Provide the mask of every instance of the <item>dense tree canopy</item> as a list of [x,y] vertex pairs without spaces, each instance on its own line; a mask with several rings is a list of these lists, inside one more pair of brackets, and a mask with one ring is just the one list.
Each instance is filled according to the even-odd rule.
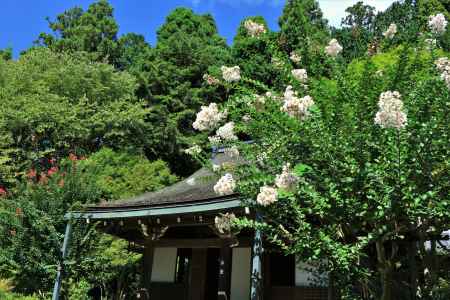
[[149,94],[146,98],[151,109],[150,122],[156,127],[152,130],[153,138],[152,143],[147,150],[149,157],[161,157],[171,163],[172,167],[176,167],[178,172],[187,170],[185,165],[179,161],[183,161],[182,149],[191,141],[200,139],[188,125],[192,122],[197,108],[213,100],[217,101],[224,92],[214,87],[208,86],[203,78],[206,73],[211,72],[230,61],[229,51],[224,39],[218,35],[216,25],[211,15],[195,15],[192,10],[185,8],[178,8],[167,17],[165,22],[157,32],[157,44],[153,51],[144,63],[141,69],[148,85]]
[[[81,205],[121,199],[162,188],[191,173],[210,157],[210,147],[220,145],[248,162],[241,166],[225,165],[214,168],[218,178],[232,172],[235,181],[222,189],[233,187],[247,199],[256,199],[245,204],[260,212],[260,221],[241,219],[232,224],[238,228],[260,229],[276,249],[298,257],[327,271],[337,283],[334,288],[345,299],[449,299],[450,273],[439,262],[448,260],[449,254],[441,245],[442,232],[450,227],[449,123],[450,33],[448,26],[438,33],[429,29],[430,16],[441,13],[450,21],[450,0],[397,0],[383,12],[375,13],[375,8],[360,1],[349,8],[340,28],[330,28],[316,0],[288,0],[279,19],[279,31],[272,31],[261,16],[242,19],[231,46],[220,36],[212,14],[198,15],[188,8],[178,8],[171,12],[157,32],[156,45],[149,45],[141,34],[129,33],[120,36],[113,8],[107,0],[96,0],[85,10],[78,7],[67,10],[49,22],[50,34],[42,33],[35,45],[13,60],[11,49],[0,50],[0,296],[17,299],[9,290],[44,298],[49,295],[56,270],[58,251],[64,232],[64,213]],[[63,285],[63,297],[70,299],[133,299],[139,286],[141,255],[128,252],[126,243],[95,231],[95,225],[77,224],[75,230],[68,278]],[[208,143],[208,138],[217,128],[192,128],[197,113],[211,103],[227,111],[216,126],[228,121]],[[193,157],[183,151],[190,146],[200,146],[205,152]]]
[[1,151],[2,173],[19,175],[24,173],[27,168],[33,167],[47,169],[48,160],[66,156],[72,152],[86,155],[96,151],[103,145],[118,148],[133,145],[145,144],[145,139],[148,128],[145,119],[148,112],[144,107],[144,103],[135,97],[136,82],[134,78],[126,73],[116,71],[112,66],[102,63],[92,63],[82,55],[71,55],[53,52],[45,48],[37,48],[20,57],[20,59],[7,61],[0,60],[0,100],[3,106],[0,112]]
[[324,67],[323,45],[328,40],[329,34],[329,29],[327,24],[327,20],[323,18],[323,14],[316,0],[288,0],[279,19],[279,25],[280,29],[278,38],[280,46],[289,56],[293,51],[302,56],[302,63],[310,66],[309,74],[322,74],[326,71]]
[[79,7],[72,8],[57,16],[56,21],[49,21],[49,27],[54,33],[53,35],[44,33],[40,35],[39,40],[42,44],[51,48],[57,51],[84,51],[90,54],[93,60],[115,63],[119,55],[119,51],[117,43],[117,39],[118,25],[113,16],[113,9],[107,0],[99,0],[98,2],[92,3],[86,11]]

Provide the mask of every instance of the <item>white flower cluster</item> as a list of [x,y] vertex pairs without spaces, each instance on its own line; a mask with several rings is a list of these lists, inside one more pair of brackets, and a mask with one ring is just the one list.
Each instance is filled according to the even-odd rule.
[[296,79],[302,83],[306,83],[308,79],[307,71],[304,69],[293,69],[291,72],[291,73],[295,79]]
[[276,176],[275,183],[275,185],[279,188],[281,188],[287,190],[292,190],[297,184],[299,180],[298,176],[297,176],[291,171],[289,162],[283,166],[283,168],[282,173]]
[[290,54],[290,60],[295,63],[299,63],[301,60],[301,56],[294,51],[293,50]]
[[219,80],[213,76],[208,74],[204,74],[203,77],[203,78],[209,86],[210,85],[215,85],[219,83]]
[[265,161],[268,159],[268,155],[267,152],[260,152],[260,153],[256,155],[256,161],[260,166],[264,166],[265,165]]
[[201,147],[195,144],[193,146],[183,151],[187,154],[190,155],[196,155],[200,153],[201,153],[202,150]]
[[232,223],[237,219],[234,213],[227,213],[225,214],[221,214],[221,216],[216,216],[215,219],[215,226],[218,231],[222,234],[229,234],[231,231]]
[[237,140],[238,139],[236,135],[234,133],[234,122],[229,122],[227,123],[221,127],[216,131],[216,135],[222,140],[227,141]]
[[236,183],[233,177],[230,173],[226,173],[225,175],[220,178],[213,188],[216,194],[220,195],[220,196],[232,194],[234,191],[236,187]]
[[250,115],[249,114],[245,114],[242,118],[242,122],[247,123],[249,123],[252,119]]
[[440,14],[433,15],[429,17],[428,25],[431,31],[435,34],[443,34],[446,30],[447,25],[448,23],[445,17],[442,13],[438,13]]
[[437,60],[436,60],[435,64],[437,68],[441,73],[441,77],[443,81],[444,80],[447,85],[447,86],[450,90],[450,60],[446,57],[442,57]]
[[437,68],[440,72],[449,72],[450,70],[450,60],[446,57],[441,57],[435,61],[435,64]]
[[212,103],[208,106],[201,106],[201,110],[197,114],[195,122],[193,124],[193,128],[200,131],[209,130],[215,128],[218,124],[220,122],[226,117],[227,113],[225,112],[220,112],[216,103]]
[[229,157],[233,158],[235,157],[239,157],[240,154],[238,149],[237,146],[231,146],[233,147],[225,148],[224,150],[224,154]]
[[397,32],[397,25],[395,23],[391,23],[393,24],[390,24],[389,28],[383,33],[383,36],[389,39],[392,39],[395,35]]
[[312,97],[306,96],[302,98],[298,98],[296,94],[292,89],[292,86],[288,86],[284,94],[284,103],[282,107],[281,106],[281,111],[288,113],[288,115],[292,117],[296,117],[302,120],[306,119],[310,114],[309,110],[314,104]]
[[240,68],[239,66],[235,66],[231,67],[222,66],[221,68],[222,74],[223,79],[227,82],[236,82],[240,80],[241,79],[240,72]]
[[375,120],[375,124],[379,125],[383,128],[393,128],[400,129],[405,127],[407,123],[407,115],[403,111],[403,104],[400,93],[396,91],[388,91],[381,94],[378,102],[379,110],[376,115]]
[[252,37],[257,37],[261,34],[265,33],[266,31],[266,27],[265,29],[264,25],[258,23],[251,20],[247,20],[244,22],[244,26],[246,29],[248,34]]
[[267,186],[264,186],[260,188],[260,192],[257,196],[257,203],[263,206],[268,206],[276,202],[277,200],[277,191],[275,188]]
[[334,58],[343,50],[343,48],[336,39],[332,39],[329,43],[329,45],[325,47],[325,50],[326,54]]
[[211,144],[212,145],[216,146],[220,145],[221,141],[220,137],[216,136],[212,136],[208,137],[208,139]]

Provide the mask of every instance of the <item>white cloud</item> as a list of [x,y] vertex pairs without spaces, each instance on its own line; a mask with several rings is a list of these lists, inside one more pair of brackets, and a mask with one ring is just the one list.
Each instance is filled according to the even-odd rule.
[[[346,16],[345,9],[362,0],[318,0],[325,17],[329,20],[330,25],[339,26],[342,19]],[[263,4],[268,4],[273,7],[279,7],[284,5],[287,0],[190,0],[193,6],[204,5],[211,8],[217,4],[228,5],[237,8],[241,6],[260,6]],[[364,3],[375,7],[377,11],[382,11],[389,7],[395,0],[363,0]]]
[[[334,26],[339,26],[341,22],[342,18],[346,17],[345,9],[355,4],[361,0],[319,0],[320,7],[324,14],[324,17],[328,19],[330,24]],[[395,0],[363,0],[364,4],[370,5],[375,7],[377,11],[382,11],[389,7]]]

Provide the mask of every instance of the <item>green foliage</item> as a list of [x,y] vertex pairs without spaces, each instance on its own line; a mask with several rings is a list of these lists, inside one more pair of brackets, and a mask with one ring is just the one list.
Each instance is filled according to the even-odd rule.
[[177,8],[166,19],[166,21],[157,32],[157,44],[155,48],[141,67],[142,72],[139,76],[146,79],[148,92],[147,98],[151,111],[148,121],[152,124],[150,142],[146,151],[146,156],[157,159],[161,158],[170,163],[171,167],[176,173],[187,175],[186,171],[191,170],[188,166],[189,161],[181,151],[186,145],[195,141],[201,142],[202,136],[194,132],[190,126],[195,116],[195,112],[200,106],[223,97],[224,91],[214,87],[207,86],[202,77],[210,69],[216,69],[230,61],[229,51],[224,39],[218,35],[216,25],[211,15],[196,15],[188,8]]
[[327,36],[327,21],[323,18],[323,14],[317,1],[313,0],[308,0],[304,1],[298,0],[291,0],[286,2],[282,15],[279,19],[280,33],[280,42],[283,48],[285,48],[288,53],[295,50],[303,49],[311,45],[314,47],[316,42],[323,42]]
[[[258,199],[261,186],[274,186],[276,175],[281,174],[283,165],[290,163],[299,181],[291,191],[278,188],[277,202],[264,207],[253,201],[246,202],[261,214],[261,222],[243,219],[238,222],[239,226],[262,230],[270,241],[286,254],[296,254],[303,261],[322,262],[335,279],[340,293],[346,299],[360,299],[361,295],[355,289],[355,284],[368,292],[371,298],[387,300],[416,295],[419,288],[424,298],[432,299],[441,281],[448,281],[448,272],[437,263],[440,259],[433,245],[429,251],[425,247],[426,240],[435,245],[450,224],[449,169],[450,146],[448,134],[450,130],[448,121],[450,92],[433,65],[436,58],[444,54],[440,49],[427,50],[422,44],[417,44],[415,49],[407,45],[371,57],[367,56],[351,63],[346,70],[335,61],[332,78],[310,78],[307,88],[298,84],[293,86],[299,97],[312,95],[315,103],[304,118],[291,117],[280,109],[284,89],[269,88],[275,97],[266,97],[262,105],[255,105],[253,94],[260,93],[263,85],[248,86],[246,77],[236,86],[224,108],[229,112],[229,121],[235,122],[236,134],[250,137],[254,142],[227,141],[224,146],[236,145],[247,164],[235,168],[239,193],[246,199]],[[374,123],[380,95],[387,91],[399,91],[408,117],[407,127],[399,129],[381,127]],[[433,275],[425,282],[417,281],[426,269]],[[244,115],[250,116],[246,121],[241,120]]]
[[67,156],[69,152],[90,153],[104,145],[116,148],[145,143],[148,127],[144,120],[148,112],[134,95],[136,83],[133,77],[126,73],[115,71],[112,66],[101,63],[91,63],[80,55],[56,54],[45,48],[38,48],[28,52],[16,61],[0,61],[1,78],[9,78],[0,82],[0,99],[3,108],[0,112],[1,160],[2,173],[10,174],[9,166],[13,166],[15,174],[22,173],[32,165],[40,166],[43,158]]
[[[227,109],[239,137],[250,137],[254,143],[229,142],[225,146],[237,145],[246,164],[237,168],[238,190],[246,199],[255,199],[262,185],[272,186],[284,163],[289,162],[299,181],[294,190],[279,189],[277,203],[266,207],[249,202],[262,216],[262,222],[240,219],[238,226],[261,229],[276,248],[310,262],[317,262],[335,278],[343,299],[361,299],[360,289],[374,299],[400,299],[399,291],[411,299],[420,290],[422,298],[448,299],[449,271],[440,265],[440,259],[448,259],[448,253],[436,251],[440,235],[450,225],[449,92],[434,66],[435,58],[449,55],[450,33],[435,37],[428,30],[427,21],[430,14],[442,13],[449,19],[450,0],[397,0],[385,11],[374,15],[374,8],[359,2],[348,8],[343,28],[330,30],[316,0],[288,0],[279,21],[280,32],[270,32],[263,17],[251,17],[241,22],[231,49],[219,34],[212,15],[199,15],[186,8],[175,9],[157,32],[157,44],[152,48],[141,35],[130,33],[119,37],[112,6],[105,0],[98,0],[87,9],[73,8],[57,16],[49,25],[53,33],[39,35],[40,46],[29,49],[17,60],[12,60],[10,49],[0,50],[0,242],[0,278],[8,278],[7,285],[0,280],[0,299],[30,299],[10,291],[48,296],[54,280],[65,223],[63,213],[87,204],[130,197],[171,184],[176,180],[164,161],[179,175],[189,175],[197,165],[181,151],[194,143],[206,149],[206,135],[192,130],[192,123],[200,106],[215,102]],[[132,299],[141,282],[140,255],[131,253],[126,242],[100,233],[99,225],[75,223],[71,252],[65,266],[68,280],[63,283],[63,296],[72,299],[87,299],[101,295],[108,299]],[[373,123],[380,93],[395,89],[401,92],[409,124],[403,130],[383,129]],[[298,96],[310,95],[315,100],[307,118],[300,120],[290,117],[279,108],[287,85],[292,85]],[[238,83],[223,83],[220,67],[224,66],[240,65],[242,80]],[[337,38],[344,48],[342,56],[332,59],[325,55],[324,48],[331,38]],[[243,25],[248,19],[264,25],[268,31],[257,37],[250,36]],[[309,77],[306,85],[294,80],[291,70],[305,67]],[[393,39],[385,39],[382,34],[392,22],[398,26],[398,32]],[[424,40],[437,37],[437,48],[427,49]],[[299,62],[290,60],[291,51],[302,57]],[[258,103],[255,95],[273,94]],[[213,84],[205,83],[204,74],[212,76]],[[423,247],[430,240],[431,250]]]
[[99,0],[89,6],[86,12],[80,7],[72,8],[57,16],[57,20],[53,22],[49,20],[49,27],[54,33],[53,35],[45,33],[41,33],[39,37],[39,42],[44,45],[56,51],[61,52],[69,51],[72,52],[84,51],[92,60],[106,62],[115,63],[120,54],[117,39],[118,26],[113,16],[113,9],[107,0]]
[[13,278],[15,290],[29,294],[38,291],[50,291],[56,274],[56,266],[59,255],[59,250],[64,230],[64,216],[66,212],[73,208],[76,203],[83,204],[97,202],[100,198],[99,191],[87,178],[80,176],[76,169],[71,167],[64,172],[55,174],[39,183],[28,182],[23,184],[18,192],[12,197],[0,201],[0,239],[2,246],[0,250],[0,275],[4,278]]
[[291,0],[286,3],[279,21],[280,30],[278,34],[278,39],[280,47],[289,55],[293,50],[302,56],[302,64],[308,66],[308,74],[321,75],[326,71],[326,58],[323,49],[329,38],[329,32],[327,24],[327,20],[323,18],[323,14],[316,0]]
[[6,48],[8,49],[0,49],[0,59],[7,60],[11,60],[12,58],[12,49],[10,48]]
[[[53,287],[66,220],[62,219],[67,211],[80,209],[80,205],[96,203],[103,200],[101,187],[97,186],[91,175],[86,174],[76,161],[68,161],[58,172],[38,182],[30,181],[25,184],[13,195],[0,201],[0,242],[3,246],[0,250],[0,276],[12,279],[15,291],[30,294],[39,291],[44,294],[48,294]],[[99,289],[104,296],[113,298],[117,295],[130,293],[140,281],[136,271],[141,255],[129,253],[126,242],[99,233],[96,229],[97,223],[93,226],[75,223],[70,248],[69,256],[65,266],[67,271],[66,276],[72,280],[63,286],[63,295],[69,293],[72,300],[72,292],[82,298],[93,289]]]
[[83,279],[75,283],[72,279],[70,283],[69,291],[70,299],[77,300],[89,300],[90,298],[88,294],[91,287],[90,287],[89,283]]
[[24,296],[14,293],[12,293],[0,291],[0,298],[4,300],[39,300],[39,298],[34,296]]
[[343,54],[347,61],[350,61],[355,58],[363,56],[368,49],[369,44],[372,40],[375,15],[375,8],[369,5],[365,5],[361,0],[354,5],[346,9],[347,14],[346,18],[342,20],[343,27],[338,29],[333,29],[333,36],[339,40],[345,50]]
[[172,184],[177,180],[176,176],[172,175],[164,162],[160,160],[151,162],[141,155],[124,152],[116,152],[109,148],[103,148],[88,158],[79,162],[79,168],[84,172],[89,175],[102,192],[103,196],[108,199],[122,199],[138,195],[147,192],[157,190],[165,186]]
[[7,300],[38,300],[38,297],[28,296],[24,296],[14,293],[10,292],[13,288],[10,280],[0,279],[0,299]]
[[280,72],[280,68],[273,62],[277,60],[281,63],[286,63],[287,57],[277,48],[277,35],[271,32],[266,33],[255,37],[251,37],[244,26],[245,21],[250,20],[263,25],[268,30],[267,22],[265,21],[263,17],[257,16],[259,17],[250,17],[242,21],[237,31],[232,48],[232,54],[234,63],[240,66],[243,75],[249,78],[252,78],[261,82],[267,85],[276,85],[279,80]]

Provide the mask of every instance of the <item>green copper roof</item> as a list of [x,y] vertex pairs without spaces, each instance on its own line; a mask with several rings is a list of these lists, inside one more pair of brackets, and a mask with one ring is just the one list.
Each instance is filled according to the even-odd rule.
[[149,206],[118,208],[101,209],[97,210],[91,209],[84,212],[70,212],[65,215],[65,219],[86,219],[99,220],[114,219],[133,218],[172,215],[210,212],[236,208],[241,206],[241,200],[235,197],[230,197],[224,199],[203,201],[199,202],[183,203],[171,205],[153,206]]

